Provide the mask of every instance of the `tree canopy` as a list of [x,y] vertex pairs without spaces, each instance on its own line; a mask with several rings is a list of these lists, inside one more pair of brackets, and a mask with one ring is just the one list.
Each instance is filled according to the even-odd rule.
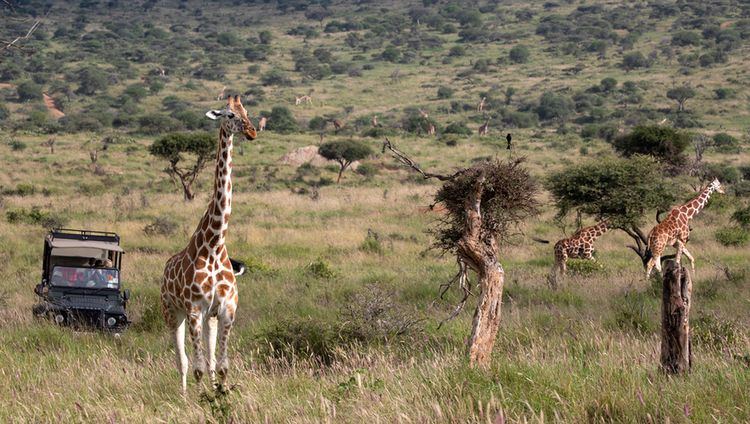
[[338,174],[337,183],[340,182],[341,176],[346,169],[350,166],[352,162],[363,159],[373,153],[372,149],[366,144],[352,140],[337,140],[322,144],[319,148],[319,154],[327,159],[337,161],[341,167]]
[[[192,185],[199,172],[208,164],[216,150],[217,146],[216,137],[206,132],[176,132],[165,135],[154,142],[149,148],[150,154],[168,160],[171,165],[164,171],[174,179],[179,178],[182,185],[185,200],[192,200],[194,196]],[[187,162],[186,155],[194,156],[195,160],[192,164],[182,167],[178,164]]]
[[691,143],[690,136],[686,133],[682,132],[670,127],[660,126],[637,126],[629,133],[615,139],[613,148],[626,157],[637,155],[651,155],[661,162],[669,165],[671,173],[677,173],[687,162],[688,158],[684,152]]
[[605,220],[613,227],[621,229],[633,238],[637,245],[631,247],[642,259],[646,258],[647,239],[640,227],[648,211],[665,211],[673,204],[675,198],[671,180],[664,177],[661,164],[654,158],[642,155],[635,155],[629,158],[607,158],[569,167],[548,177],[546,187],[551,193],[556,205],[558,218],[563,218],[573,211],[593,217],[598,220]]

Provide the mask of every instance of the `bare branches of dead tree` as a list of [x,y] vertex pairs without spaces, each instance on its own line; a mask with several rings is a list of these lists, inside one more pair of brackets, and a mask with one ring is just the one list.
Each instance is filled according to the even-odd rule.
[[[38,28],[42,22],[40,19],[36,19],[28,30],[25,35],[19,36],[12,40],[0,40],[0,53],[13,48],[23,51],[26,49],[23,46],[19,45],[20,42],[29,38]],[[5,3],[11,5],[3,0]]]
[[425,179],[434,178],[443,181],[448,181],[455,178],[467,170],[462,168],[451,175],[444,175],[425,171],[420,168],[418,164],[411,159],[402,152],[393,146],[390,140],[386,136],[383,146],[383,152],[384,154],[386,149],[390,150],[394,158],[406,166],[411,168],[422,175]]

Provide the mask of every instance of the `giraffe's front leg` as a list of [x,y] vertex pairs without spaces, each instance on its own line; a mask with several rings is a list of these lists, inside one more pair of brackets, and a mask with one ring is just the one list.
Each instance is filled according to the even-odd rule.
[[189,316],[189,326],[191,339],[193,347],[193,371],[196,381],[200,382],[206,370],[206,362],[202,345],[202,331],[203,313],[200,309],[200,307],[194,307]]
[[695,272],[695,268],[694,259],[693,257],[687,249],[685,245],[683,243],[682,250],[686,257],[690,260],[691,264],[691,268],[692,272]]

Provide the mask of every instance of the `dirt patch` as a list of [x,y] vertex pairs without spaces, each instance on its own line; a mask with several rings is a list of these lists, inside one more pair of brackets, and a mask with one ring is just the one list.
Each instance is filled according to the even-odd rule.
[[297,167],[306,163],[310,163],[315,166],[323,166],[331,164],[336,164],[336,162],[328,160],[319,154],[318,153],[318,147],[313,145],[299,148],[292,151],[283,156],[280,160],[281,164],[291,165]]
[[[327,159],[318,153],[318,146],[311,145],[299,148],[292,151],[283,156],[279,161],[280,163],[297,167],[304,164],[309,163],[314,166],[323,166],[330,165],[339,166],[337,162],[332,160]],[[357,169],[360,163],[359,161],[356,161],[351,164],[349,168],[353,170]]]
[[59,119],[65,116],[65,114],[57,108],[53,98],[49,96],[45,93],[44,95],[43,93],[44,102],[49,111],[51,112],[55,119]]
[[0,83],[0,89],[7,89],[5,88],[11,89],[16,87],[12,84],[8,83]]

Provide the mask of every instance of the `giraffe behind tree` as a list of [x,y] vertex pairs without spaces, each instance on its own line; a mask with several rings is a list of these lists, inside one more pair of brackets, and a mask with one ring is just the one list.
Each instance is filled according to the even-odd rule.
[[[217,338],[217,330],[221,329],[219,341],[218,372],[221,384],[225,384],[228,368],[227,341],[235,318],[238,296],[235,279],[225,243],[231,210],[232,192],[231,180],[233,139],[234,133],[241,133],[249,140],[256,138],[256,130],[250,120],[238,96],[229,96],[227,107],[222,110],[209,111],[206,115],[212,119],[222,118],[220,126],[213,195],[207,209],[186,248],[169,259],[166,264],[161,289],[162,311],[168,326],[172,332],[175,341],[177,366],[180,373],[182,391],[186,391],[186,377],[188,362],[184,344],[185,323],[187,322],[193,347],[193,370],[195,379],[199,382],[208,369],[212,384],[215,380],[216,364],[215,350]],[[208,359],[204,355],[202,337],[207,345]]]
[[694,272],[694,259],[685,246],[688,241],[690,231],[689,224],[690,220],[704,208],[713,192],[724,193],[724,188],[716,178],[693,199],[687,203],[672,209],[667,217],[653,228],[648,235],[648,251],[650,257],[646,265],[646,277],[648,279],[654,267],[661,273],[661,256],[667,245],[674,246],[677,250],[675,261],[679,264],[683,252],[691,262],[691,267]]
[[576,232],[572,237],[560,240],[554,245],[555,262],[553,266],[553,276],[556,277],[558,273],[565,275],[567,268],[567,259],[572,258],[592,260],[594,249],[593,245],[596,240],[609,230],[608,223],[604,221],[595,225],[583,228]]

